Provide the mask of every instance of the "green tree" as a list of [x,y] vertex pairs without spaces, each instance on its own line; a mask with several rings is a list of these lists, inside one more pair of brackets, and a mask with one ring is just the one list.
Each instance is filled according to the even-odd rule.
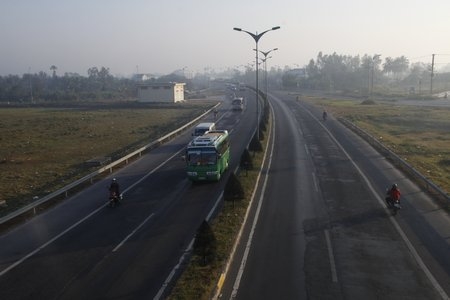
[[385,58],[385,62],[383,65],[383,72],[387,74],[388,76],[392,76],[396,79],[398,79],[403,75],[405,74],[409,67],[409,61],[405,56],[401,56],[401,57],[394,58],[388,57]]
[[197,234],[195,239],[193,248],[196,255],[200,256],[202,259],[202,264],[205,265],[214,261],[216,256],[217,248],[217,242],[214,233],[211,228],[208,222],[204,220],[197,231]]
[[56,73],[57,67],[54,65],[53,64],[50,68],[50,69],[52,72],[52,77],[55,78],[56,77]]

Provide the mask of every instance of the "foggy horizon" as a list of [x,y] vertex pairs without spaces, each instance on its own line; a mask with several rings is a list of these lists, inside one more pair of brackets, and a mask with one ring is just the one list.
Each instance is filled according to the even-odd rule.
[[45,72],[49,75],[52,64],[57,67],[56,73],[60,76],[66,73],[77,73],[85,77],[90,67],[109,68],[111,75],[125,77],[137,73],[166,74],[183,69],[192,73],[203,73],[207,70],[221,72],[226,69],[242,68],[254,62],[255,41],[249,34],[232,30],[236,26],[255,34],[280,25],[280,30],[267,32],[258,43],[259,50],[266,51],[276,48],[268,62],[268,68],[303,67],[317,57],[318,53],[359,56],[380,54],[383,62],[386,57],[405,57],[412,63],[420,62],[431,64],[431,54],[436,54],[435,61],[436,70],[450,63],[450,44],[445,40],[450,28],[447,13],[450,9],[450,1],[434,0],[424,4],[414,3],[403,0],[394,2],[385,0],[376,2],[347,0],[336,3],[330,0],[321,0],[313,3],[292,0],[270,1],[247,1],[243,3],[234,0],[223,3],[212,3],[198,0],[182,3],[172,0],[154,4],[143,0],[134,0],[126,2],[100,0],[93,3],[88,1],[24,0],[17,1],[5,0],[0,5],[0,31],[2,35],[1,62],[0,76]]

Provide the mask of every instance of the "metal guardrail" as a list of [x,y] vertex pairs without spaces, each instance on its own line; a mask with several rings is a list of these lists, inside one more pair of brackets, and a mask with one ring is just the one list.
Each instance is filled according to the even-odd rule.
[[435,184],[423,175],[417,170],[388,148],[384,145],[378,140],[374,137],[353,123],[348,120],[343,118],[339,118],[339,121],[362,137],[373,146],[380,151],[386,156],[393,161],[401,166],[409,175],[418,180],[421,185],[425,187],[428,192],[434,193],[445,201],[446,200],[448,205],[450,205],[450,199],[449,194]]
[[133,152],[83,177],[56,191],[51,193],[40,199],[9,214],[1,218],[0,219],[0,225],[31,211],[36,215],[36,208],[57,197],[63,195],[67,197],[70,190],[88,181],[92,183],[94,178],[100,174],[104,173],[106,171],[112,173],[114,167],[124,162],[128,165],[128,160],[136,156],[141,156],[145,152],[154,149],[162,143],[170,139],[191,126],[200,119],[211,112],[214,109],[220,105],[220,102],[212,108],[208,110],[196,118],[177,129],[140,148]]

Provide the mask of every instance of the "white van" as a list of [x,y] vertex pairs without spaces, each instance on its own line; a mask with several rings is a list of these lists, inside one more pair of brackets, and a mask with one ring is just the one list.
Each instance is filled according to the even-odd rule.
[[197,125],[194,129],[194,131],[192,134],[192,136],[200,136],[204,134],[205,132],[214,130],[216,129],[215,124],[214,122],[209,122],[205,123],[201,123]]
[[244,109],[244,98],[240,97],[237,97],[233,99],[232,104],[232,110],[239,111],[243,111]]

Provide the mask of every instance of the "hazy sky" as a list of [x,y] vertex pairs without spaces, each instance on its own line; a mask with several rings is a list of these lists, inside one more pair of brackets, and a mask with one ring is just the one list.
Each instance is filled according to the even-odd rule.
[[253,33],[259,33],[275,26],[282,26],[279,30],[268,32],[259,41],[259,50],[267,51],[275,47],[279,48],[268,62],[268,66],[291,67],[304,66],[321,51],[325,54],[362,55],[382,54],[381,58],[405,55],[411,62],[422,61],[430,63],[432,53],[436,53],[436,65],[450,63],[450,0],[278,0],[0,0],[0,75],[45,72],[50,73],[50,65],[58,66],[57,74],[62,75],[66,72],[76,72],[86,77],[88,68],[95,66],[110,68],[110,74],[130,75],[137,70],[141,73],[168,73],[181,68],[196,72],[211,68],[218,71],[251,63],[254,58],[255,41],[247,33],[234,31],[232,27],[239,27]]

